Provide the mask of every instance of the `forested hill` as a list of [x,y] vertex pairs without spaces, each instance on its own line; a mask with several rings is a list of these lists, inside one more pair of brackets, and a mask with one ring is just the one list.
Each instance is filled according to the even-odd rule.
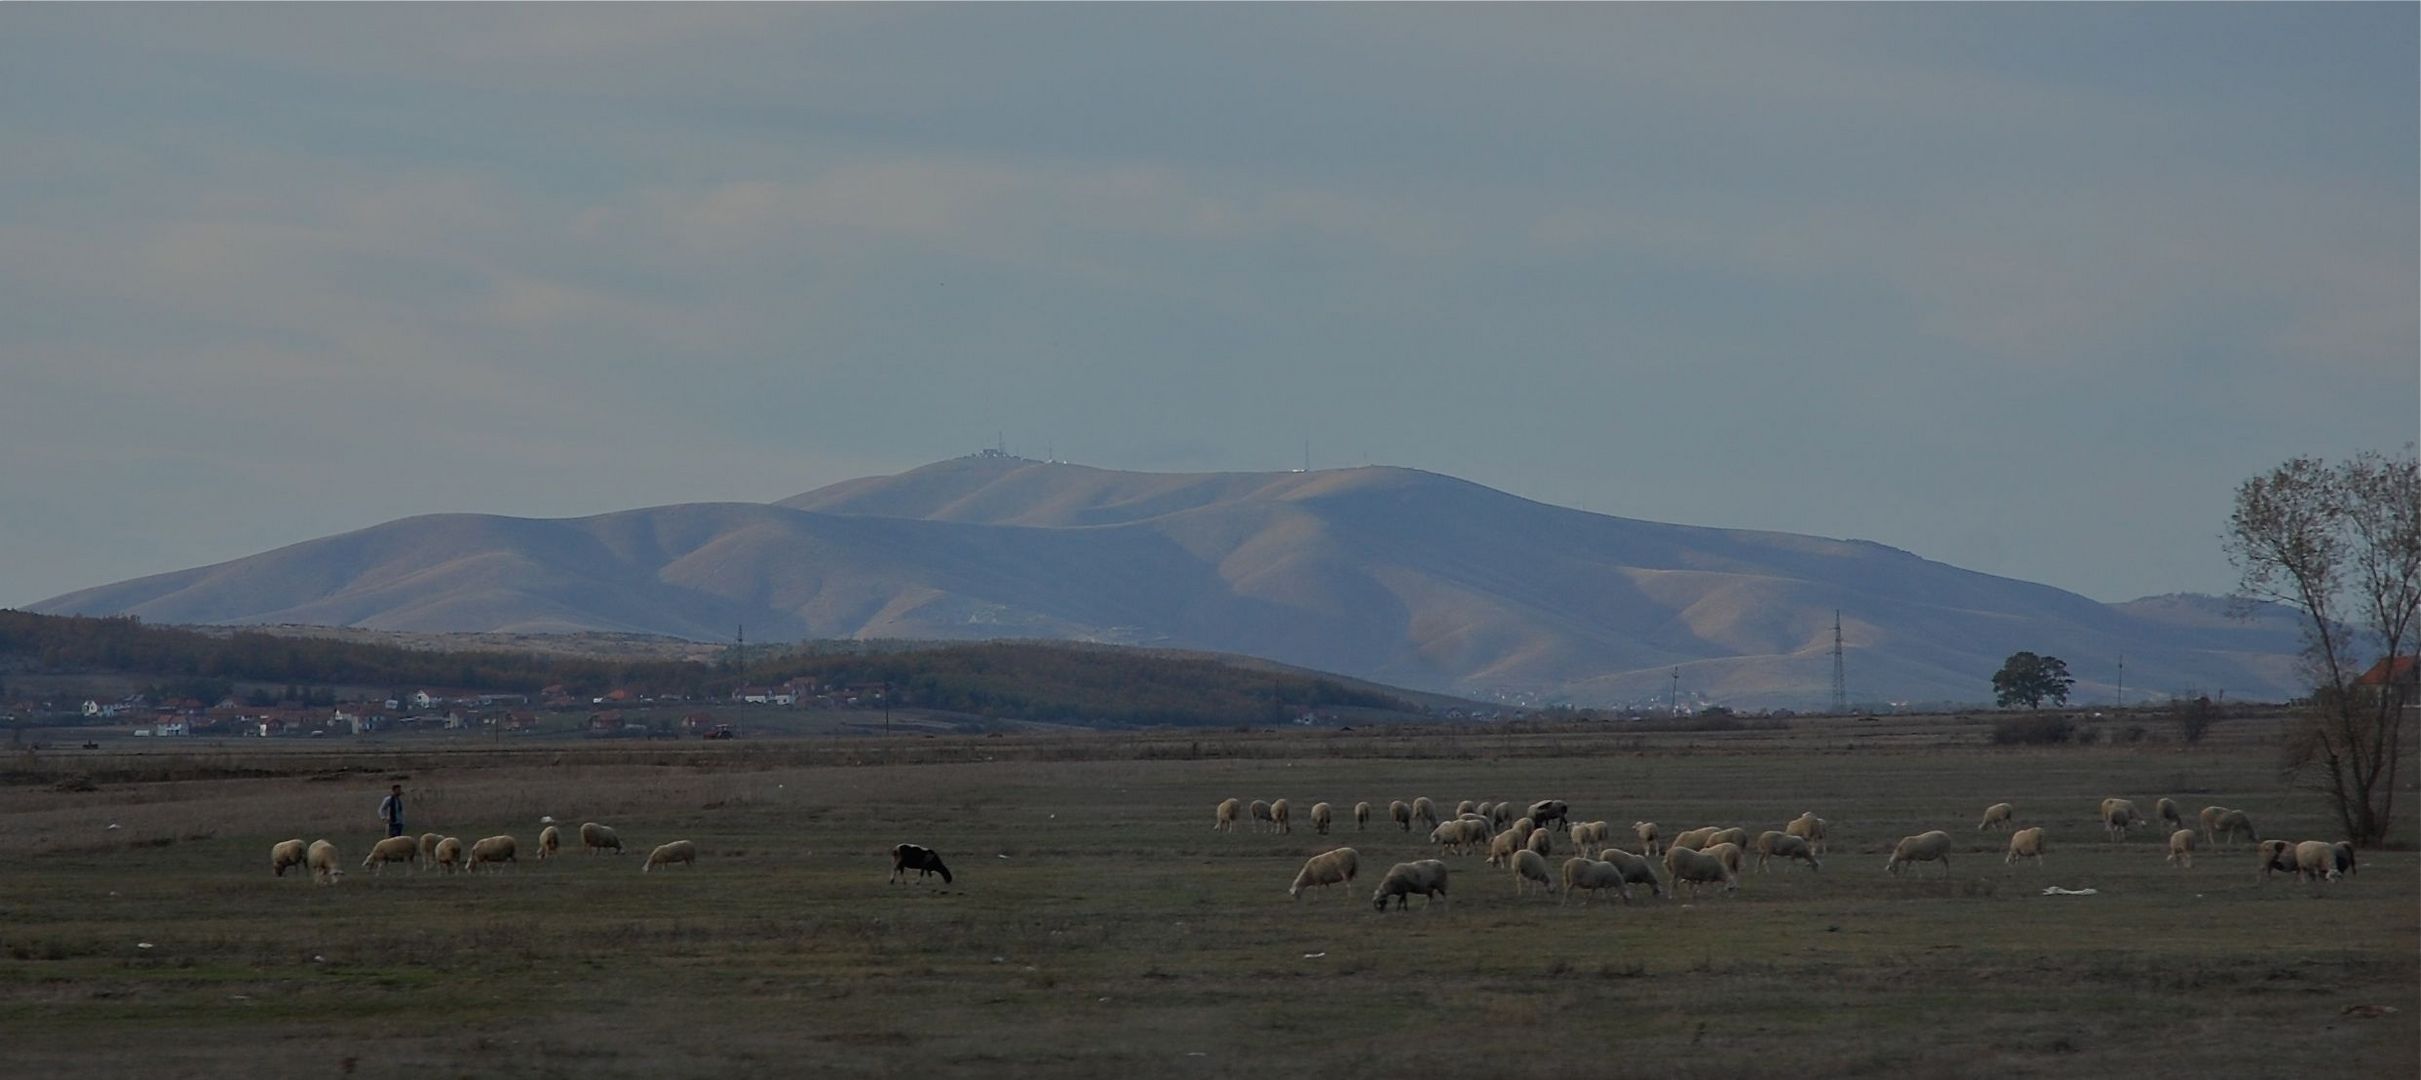
[[1273,723],[1313,709],[1352,708],[1410,715],[1425,711],[1415,701],[1377,686],[1322,675],[1142,649],[1029,641],[935,644],[897,643],[881,649],[827,651],[806,647],[750,659],[746,664],[612,660],[487,650],[427,650],[248,631],[220,634],[146,625],[133,618],[56,617],[0,609],[0,666],[17,672],[126,674],[184,695],[216,699],[241,684],[378,688],[399,692],[431,687],[530,694],[558,686],[565,697],[583,699],[617,690],[701,700],[725,699],[742,686],[776,686],[799,679],[825,686],[886,686],[894,704],[1012,719],[1109,726]]

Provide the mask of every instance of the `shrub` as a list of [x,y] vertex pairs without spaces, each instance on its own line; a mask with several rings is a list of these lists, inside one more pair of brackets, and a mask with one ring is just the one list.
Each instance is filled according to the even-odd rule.
[[1994,722],[1990,740],[1997,745],[2047,745],[2068,743],[2076,734],[2076,724],[2066,716],[2054,715],[2045,716],[2023,715],[1998,719]]

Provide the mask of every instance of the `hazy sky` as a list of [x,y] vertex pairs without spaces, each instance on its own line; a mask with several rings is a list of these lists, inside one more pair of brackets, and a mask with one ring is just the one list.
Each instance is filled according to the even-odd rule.
[[1375,462],[1438,470],[1542,500],[1648,519],[1874,539],[1952,563],[2114,598],[2233,584],[2217,543],[2235,483],[2291,455],[2398,447],[2421,427],[2415,5],[1928,6],[477,7],[0,5],[0,606],[436,510],[572,516],[687,500],[763,500],[1007,442],[1017,452],[1138,470],[1283,469]]

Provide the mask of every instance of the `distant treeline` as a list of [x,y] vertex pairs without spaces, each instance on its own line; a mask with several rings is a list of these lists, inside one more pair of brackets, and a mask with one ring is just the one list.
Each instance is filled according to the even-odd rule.
[[1147,651],[1036,642],[992,642],[867,653],[834,653],[813,647],[751,659],[746,664],[607,660],[495,651],[435,651],[246,631],[223,636],[145,625],[132,617],[61,617],[0,610],[0,656],[48,673],[107,672],[147,676],[162,686],[215,686],[243,682],[301,688],[334,686],[460,689],[534,694],[553,685],[580,699],[624,688],[647,695],[720,700],[741,686],[776,686],[803,679],[824,687],[887,687],[890,703],[1001,718],[1107,726],[1266,724],[1288,721],[1305,711],[1333,707],[1420,711],[1398,698],[1314,676],[1256,671],[1202,658],[1168,656]]

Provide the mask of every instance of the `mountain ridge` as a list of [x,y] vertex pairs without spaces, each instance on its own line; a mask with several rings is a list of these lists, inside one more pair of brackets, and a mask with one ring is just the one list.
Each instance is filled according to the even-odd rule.
[[2067,657],[2085,696],[2104,688],[2098,658],[2126,655],[2129,686],[2164,691],[2204,687],[2272,697],[2292,693],[2293,625],[2273,610],[2252,621],[2215,619],[2204,606],[2153,596],[2113,606],[2037,583],[1963,570],[1872,541],[1659,523],[1552,506],[1440,474],[1387,466],[1285,473],[1140,473],[981,455],[826,486],[772,503],[685,503],[558,520],[450,513],[407,518],[221,563],[67,593],[30,609],[57,614],[128,614],[175,623],[306,623],[431,631],[613,631],[720,640],[743,622],[760,641],[818,637],[933,638],[1044,637],[1237,653],[1429,691],[1601,703],[1661,696],[1675,667],[1699,694],[1741,704],[1819,704],[1829,695],[1832,610],[1841,610],[1854,698],[1977,700],[2002,657],[2021,648]]

